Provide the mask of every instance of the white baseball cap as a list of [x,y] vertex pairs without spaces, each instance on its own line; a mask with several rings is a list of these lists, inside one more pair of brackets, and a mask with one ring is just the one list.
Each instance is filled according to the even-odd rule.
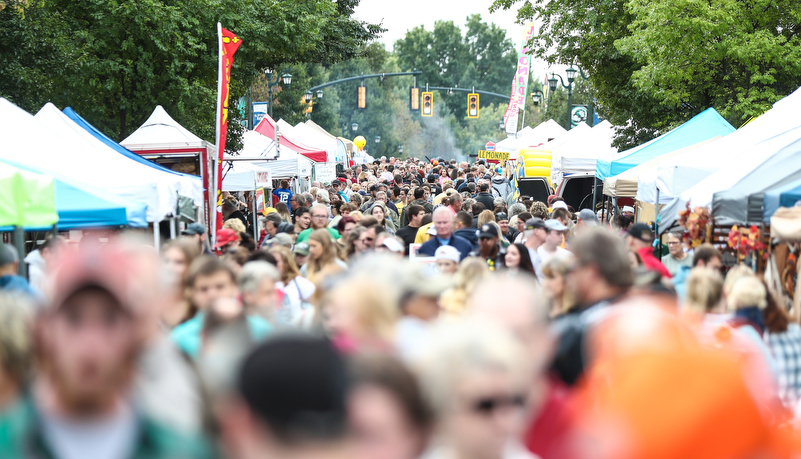
[[435,253],[435,259],[437,260],[444,259],[451,260],[459,264],[461,258],[461,254],[454,246],[445,245],[438,248]]
[[563,201],[557,201],[553,203],[552,207],[554,210],[560,208],[567,210],[569,210],[568,207],[568,205]]
[[395,239],[391,238],[385,238],[382,245],[391,251],[397,253],[403,253],[405,249],[403,245]]

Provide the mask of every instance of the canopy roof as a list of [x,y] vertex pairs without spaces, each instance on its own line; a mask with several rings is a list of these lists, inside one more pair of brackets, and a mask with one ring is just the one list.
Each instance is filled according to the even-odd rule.
[[196,206],[201,206],[203,201],[203,190],[202,179],[198,176],[178,172],[174,171],[154,162],[150,161],[115,142],[89,123],[74,111],[70,106],[63,110],[64,114],[78,126],[95,139],[100,141],[109,148],[118,153],[130,159],[163,173],[168,173],[179,177],[180,188],[179,193],[184,196],[192,198]]
[[[608,177],[604,180],[603,193],[605,195],[615,197],[632,197],[639,196],[638,183],[641,177],[646,174],[655,173],[660,163],[667,159],[693,151],[721,137],[717,137],[703,141],[698,143],[657,157],[643,163],[615,176]],[[654,193],[655,189],[648,192]]]
[[[684,209],[688,202],[694,207],[711,207],[714,193],[731,187],[778,151],[801,137],[801,120],[797,115],[801,107],[801,87],[791,94],[774,104],[770,110],[730,135],[724,137],[698,153],[695,158],[689,157],[681,157],[676,159],[677,164],[668,163],[660,166],[657,179],[661,194],[664,185],[673,194],[670,200],[660,213],[660,218],[664,225],[671,225],[677,218],[678,212]],[[694,182],[687,183],[683,176],[689,176]]]
[[680,149],[717,136],[724,136],[735,131],[735,128],[719,115],[717,111],[712,108],[708,108],[677,128],[670,131],[644,144],[626,151],[622,153],[620,158],[611,160],[607,159],[597,160],[596,177],[602,179],[622,173],[629,169],[661,155]]
[[[540,124],[533,128],[528,128],[521,130],[516,138],[507,138],[496,144],[496,151],[514,152],[522,148],[536,147],[558,138],[568,132],[554,120],[551,119]],[[515,159],[517,155],[510,155],[510,159]]]
[[[58,226],[59,230],[84,229],[127,226],[138,228],[147,227],[146,211],[148,207],[143,203],[127,199],[67,177],[57,172],[50,171],[47,175],[52,175],[55,187],[55,204],[58,217]],[[8,161],[0,160],[0,162],[32,172],[37,172],[37,168]],[[30,230],[48,228],[47,224],[41,227],[25,227]]]
[[[308,146],[293,136],[293,127],[283,121],[279,128],[281,134],[280,145],[289,147],[292,150],[316,162],[325,162],[329,159],[326,150],[316,149]],[[271,139],[275,139],[275,133],[276,123],[269,115],[265,115],[256,127],[255,131]]]
[[58,220],[55,201],[54,177],[21,169],[6,163],[0,163],[0,227],[46,228],[56,224]]
[[[161,221],[165,216],[176,213],[179,193],[181,189],[181,176],[162,172],[118,154],[74,123],[52,104],[48,103],[34,117],[46,129],[56,135],[59,140],[59,150],[68,150],[58,154],[61,165],[53,168],[67,176],[125,197],[146,203],[148,207],[148,221],[154,222]],[[34,162],[34,166],[46,164],[48,168],[56,165],[49,162]],[[197,196],[190,196],[202,203],[202,192]],[[21,161],[18,157],[9,159]]]
[[[801,109],[801,91],[798,90],[775,104],[769,111],[732,133],[694,153],[680,156],[664,162],[660,165],[653,185],[649,185],[646,189],[655,189],[657,185],[660,190],[660,202],[666,203],[682,194],[716,171],[728,165],[743,162],[746,155],[751,157],[765,151],[756,149],[756,145],[800,126],[801,122],[797,115]],[[709,206],[712,199],[712,192],[700,194],[697,190],[692,194],[693,205]]]
[[776,187],[769,190],[764,193],[763,204],[763,221],[769,222],[772,215],[777,211],[779,207],[795,207],[801,200],[801,178],[782,186]]
[[255,131],[244,131],[242,140],[243,148],[239,151],[240,156],[249,158],[264,157],[265,161],[238,161],[242,167],[271,171],[271,179],[279,179],[311,176],[312,166],[312,161],[288,147],[282,144],[280,151],[280,157],[276,160],[276,154],[275,141]]
[[272,188],[272,182],[271,171],[263,166],[258,166],[246,161],[231,161],[223,166],[223,191],[241,191],[254,190],[260,188]]
[[135,131],[119,144],[133,151],[150,150],[162,150],[196,148],[204,148],[214,145],[203,140],[182,126],[171,117],[162,106],[158,104],[147,120]]
[[733,186],[714,193],[712,207],[712,213],[718,223],[725,224],[750,223],[763,221],[763,212],[764,194],[766,190],[783,186],[801,179],[801,133],[796,133],[796,139],[777,151],[769,158],[745,176]]
[[[306,143],[316,148],[324,149],[328,155],[328,161],[342,161],[345,156],[345,149],[344,145],[339,139],[323,130],[318,125],[311,126],[305,123],[299,123],[293,128],[293,135],[296,135]],[[283,123],[282,119],[279,123]]]
[[617,149],[612,147],[614,131],[612,124],[605,120],[590,129],[585,123],[581,123],[568,133],[569,138],[563,143],[552,148],[551,177],[552,183],[559,183],[565,175],[580,173],[595,172],[596,162],[599,158],[604,158],[617,152]]

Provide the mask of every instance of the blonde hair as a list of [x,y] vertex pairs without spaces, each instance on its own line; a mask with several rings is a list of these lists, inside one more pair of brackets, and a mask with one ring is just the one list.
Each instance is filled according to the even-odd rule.
[[459,385],[479,371],[499,371],[509,374],[521,387],[525,387],[530,365],[521,363],[526,362],[525,353],[520,343],[511,335],[497,326],[469,319],[438,321],[431,329],[424,353],[419,353],[413,363],[423,392],[430,405],[439,417],[449,412],[456,401],[456,395]]
[[727,302],[730,311],[735,311],[742,308],[757,306],[761,311],[767,307],[767,292],[763,283],[756,276],[750,275],[740,278],[733,286],[730,292],[727,296]]
[[478,228],[485,224],[491,222],[496,222],[494,213],[490,210],[485,210],[480,213],[478,217],[477,222]]
[[243,233],[247,231],[245,225],[237,218],[230,218],[223,223],[223,228],[231,229],[235,231],[239,236],[239,233]]
[[295,260],[295,258],[288,248],[283,246],[275,245],[269,249],[268,253],[270,253],[281,258],[283,263],[283,271],[280,273],[282,282],[286,283],[290,282],[298,276],[300,275],[299,269]]
[[723,293],[723,279],[719,273],[703,267],[696,267],[691,270],[686,281],[686,307],[690,310],[702,314],[711,312],[721,301]]
[[[395,326],[400,316],[400,310],[394,297],[386,293],[387,288],[382,288],[386,281],[379,279],[376,286],[376,277],[365,273],[359,273],[346,279],[327,292],[323,301],[323,307],[334,299],[338,301],[344,301],[352,313],[357,328],[354,338],[370,340],[378,340],[388,344],[393,342]],[[358,296],[352,293],[359,291]]]
[[327,265],[335,263],[337,256],[333,241],[328,230],[324,228],[324,229],[313,230],[309,237],[309,241],[315,241],[321,244],[323,249],[322,255],[317,260],[310,257],[307,262],[307,277],[311,277],[323,269]]
[[10,293],[1,293],[0,298],[0,370],[21,389],[31,376],[33,357],[33,312],[34,307],[26,297]]
[[475,288],[489,272],[487,264],[484,260],[474,257],[467,257],[460,265],[454,277],[454,287],[443,293],[440,301],[442,309],[446,312],[452,315],[460,315],[465,309],[467,301],[472,295]]

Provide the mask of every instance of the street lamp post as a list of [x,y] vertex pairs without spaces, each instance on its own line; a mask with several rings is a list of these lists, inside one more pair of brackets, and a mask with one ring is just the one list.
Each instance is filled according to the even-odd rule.
[[277,75],[274,82],[272,78],[273,74],[273,70],[268,68],[269,69],[265,69],[265,74],[268,84],[268,112],[271,118],[273,115],[273,103],[272,99],[273,93],[273,87],[277,85],[282,82],[288,90],[291,84],[292,76],[287,69],[282,71],[280,75]]
[[569,131],[572,127],[571,119],[572,103],[572,87],[577,72],[572,66],[566,70],[566,73],[568,84],[565,84],[561,76],[554,73],[551,74],[551,78],[548,81],[550,91],[554,92],[557,88],[558,83],[561,83],[562,87],[568,90],[567,122],[566,127]]
[[542,101],[543,93],[538,89],[533,91],[531,95],[534,106],[537,107],[540,103]]

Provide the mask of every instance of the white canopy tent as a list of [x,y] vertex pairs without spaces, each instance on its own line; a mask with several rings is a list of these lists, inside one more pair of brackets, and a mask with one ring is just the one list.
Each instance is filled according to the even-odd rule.
[[[192,200],[196,206],[203,206],[203,190],[200,178],[184,176],[160,170],[138,162],[124,156],[96,138],[55,107],[52,103],[47,103],[33,118],[65,140],[73,145],[88,149],[95,149],[98,155],[103,155],[103,160],[110,161],[107,172],[114,171],[111,167],[126,167],[116,170],[127,175],[136,174],[140,179],[153,181],[159,185],[160,201],[164,208],[160,215],[175,214],[178,195],[185,196]],[[149,207],[148,213],[152,212]]]
[[731,188],[779,152],[801,139],[801,126],[752,146],[748,152],[729,159],[724,166],[671,200],[660,212],[660,216],[665,228],[669,227],[676,219],[679,211],[683,210],[686,204],[690,203],[691,207],[711,207],[714,194]]
[[[55,127],[45,126],[31,115],[5,99],[0,99],[0,158],[9,160],[45,171],[49,170],[74,180],[147,205],[147,221],[161,221],[165,215],[175,212],[177,205],[177,193],[174,182],[161,181],[152,174],[153,169],[116,153],[110,154],[86,143],[78,132],[67,138],[61,137]],[[62,122],[61,131],[68,131],[70,126]],[[56,113],[62,113],[54,107]]]
[[516,152],[523,148],[536,147],[554,140],[558,139],[568,132],[554,120],[550,119],[527,131],[524,129],[518,133],[518,137],[514,139],[508,138],[496,144],[496,150],[510,152],[510,160],[514,160],[517,156]]
[[133,151],[161,149],[167,150],[172,149],[183,149],[195,147],[214,149],[214,145],[203,140],[179,124],[166,112],[162,106],[158,105],[147,120],[135,131],[119,144]]
[[223,165],[223,185],[222,190],[231,192],[236,191],[250,191],[262,188],[272,188],[272,178],[271,171],[265,167],[256,165],[241,161],[233,161]]
[[[654,203],[656,199],[656,189],[659,188],[660,204],[669,203],[712,174],[728,165],[749,162],[748,157],[758,156],[764,152],[764,142],[800,127],[801,121],[797,114],[801,111],[801,88],[775,104],[772,109],[736,131],[695,151],[674,157],[661,162],[655,176],[645,176],[638,186],[638,190],[643,190],[642,194],[638,193],[638,199],[647,202]],[[698,200],[707,204],[696,204],[693,198],[693,205],[709,205],[713,196],[705,194]]]
[[265,161],[237,161],[239,167],[254,170],[269,170],[271,174],[271,179],[290,179],[296,177],[311,177],[313,161],[283,145],[280,150],[280,156],[275,160],[277,152],[275,141],[255,131],[245,131],[242,139],[243,147],[238,156],[249,158],[263,157]]
[[551,181],[555,184],[559,184],[565,175],[595,172],[596,162],[599,158],[605,158],[618,152],[612,145],[614,130],[610,122],[605,120],[581,135],[573,138],[552,150]]

